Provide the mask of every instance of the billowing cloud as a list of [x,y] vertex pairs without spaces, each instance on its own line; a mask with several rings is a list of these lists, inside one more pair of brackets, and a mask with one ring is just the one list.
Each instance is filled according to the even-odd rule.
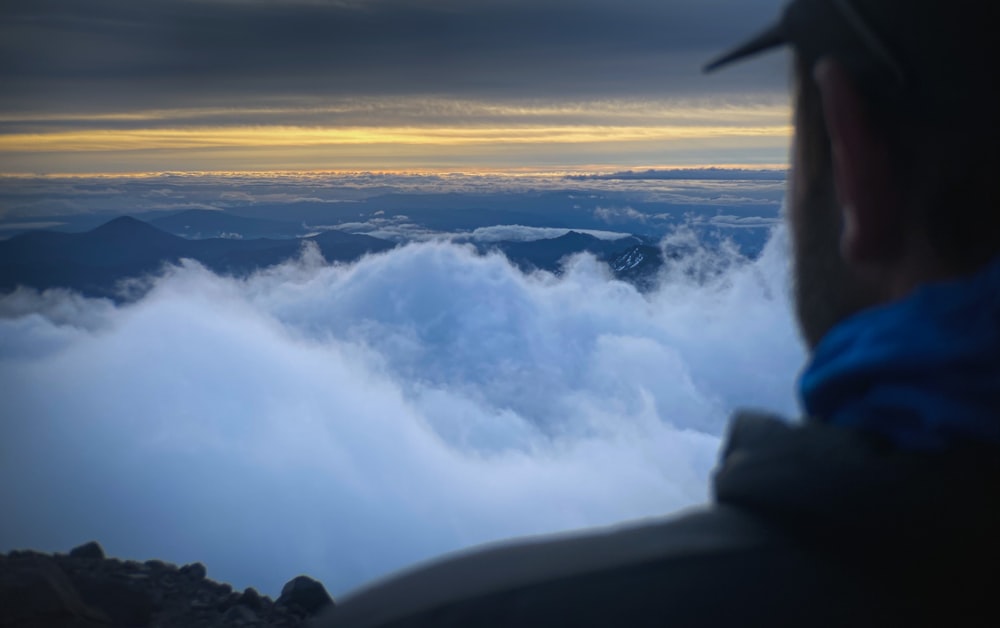
[[746,405],[795,413],[791,382],[803,356],[788,307],[784,234],[779,230],[757,262],[697,249],[662,275],[659,289],[646,295],[608,277],[605,267],[586,255],[574,259],[562,277],[520,274],[498,255],[478,257],[468,247],[442,242],[412,244],[349,266],[329,266],[309,249],[301,259],[242,280],[219,277],[191,263],[167,270],[141,301],[121,306],[59,292],[18,292],[0,299],[0,501],[0,549],[26,546],[60,551],[93,537],[117,556],[206,562],[211,577],[275,593],[282,582],[302,571],[321,578],[335,594],[410,562],[475,543],[517,535],[584,527],[664,514],[705,500],[707,481],[729,412]]

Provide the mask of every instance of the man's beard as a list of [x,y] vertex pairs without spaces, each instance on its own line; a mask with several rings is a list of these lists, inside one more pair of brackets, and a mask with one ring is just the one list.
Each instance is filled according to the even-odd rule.
[[800,181],[791,196],[790,221],[793,233],[795,302],[801,331],[809,348],[813,349],[832,327],[847,317],[878,302],[874,292],[842,257],[840,245],[843,222],[831,176],[829,172],[811,181]]

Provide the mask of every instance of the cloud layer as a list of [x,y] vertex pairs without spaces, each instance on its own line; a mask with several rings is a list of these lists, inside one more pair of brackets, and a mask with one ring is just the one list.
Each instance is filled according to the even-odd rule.
[[759,406],[793,414],[792,381],[803,355],[787,303],[785,236],[779,229],[762,257],[750,265],[734,256],[697,250],[665,274],[656,293],[644,296],[607,276],[601,265],[586,255],[571,261],[564,276],[522,275],[499,256],[477,257],[467,247],[441,242],[414,244],[347,266],[329,266],[308,249],[300,260],[241,281],[219,277],[193,264],[165,270],[145,299],[125,307],[62,293],[17,292],[0,300],[0,503],[8,505],[0,524],[0,550],[21,546],[60,551],[95,537],[114,555],[207,563],[211,577],[276,593],[282,582],[302,572],[317,576],[336,594],[416,560],[484,541],[664,514],[702,501],[728,413],[738,406]]
[[789,131],[785,55],[774,55],[706,78],[700,69],[710,59],[775,19],[780,0],[375,0],[146,0],[137,3],[118,0],[7,0],[0,7],[0,172],[93,174],[119,172],[363,169],[551,168],[602,165],[626,167],[784,163]]
[[11,87],[0,98],[0,107],[22,111],[85,110],[187,107],[230,105],[237,96],[244,104],[283,105],[289,96],[302,97],[425,95],[552,99],[608,98],[609,93],[627,97],[728,91],[774,92],[783,90],[784,75],[773,68],[733,72],[729,81],[712,85],[698,79],[701,66],[711,57],[773,20],[780,8],[778,0],[616,0],[479,0],[475,2],[444,0],[370,0],[362,2],[223,0],[148,0],[142,3],[94,0],[83,6],[71,0],[11,0],[3,4],[0,78]]

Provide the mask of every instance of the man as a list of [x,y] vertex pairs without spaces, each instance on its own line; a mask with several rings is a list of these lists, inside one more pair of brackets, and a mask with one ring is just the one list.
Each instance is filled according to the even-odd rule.
[[1000,211],[992,187],[997,169],[996,41],[987,3],[959,0],[793,0],[776,26],[710,65],[710,69],[780,45],[791,45],[796,57],[795,142],[788,217],[793,237],[798,315],[812,356],[801,378],[801,393],[808,418],[792,426],[765,416],[736,416],[714,480],[714,504],[676,519],[593,534],[523,542],[465,554],[403,574],[347,598],[320,623],[325,626],[464,626],[967,625],[998,624],[1000,536]]

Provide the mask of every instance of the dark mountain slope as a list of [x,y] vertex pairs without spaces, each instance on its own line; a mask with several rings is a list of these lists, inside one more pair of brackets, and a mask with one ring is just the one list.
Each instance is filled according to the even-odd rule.
[[585,252],[590,252],[600,259],[607,259],[610,255],[621,252],[630,246],[636,244],[637,239],[632,237],[618,240],[603,240],[594,236],[574,231],[570,231],[561,237],[522,242],[514,242],[506,241],[497,243],[489,248],[497,248],[522,270],[540,269],[555,272],[560,271],[562,260],[570,255]]
[[616,278],[632,283],[642,290],[647,290],[654,287],[657,274],[664,263],[664,257],[659,247],[652,246],[645,244],[640,244],[631,247],[624,251],[609,258],[608,262],[612,272]]
[[184,258],[193,259],[218,272],[241,275],[286,260],[299,254],[304,240],[311,240],[317,243],[325,257],[331,261],[353,261],[366,253],[383,251],[393,247],[393,243],[368,236],[329,231],[309,239],[253,239],[249,240],[218,238],[190,240],[169,234],[148,224],[130,217],[119,217],[86,233],[66,233],[43,231],[25,233],[0,242],[0,291],[9,291],[20,285],[41,289],[64,287],[94,296],[117,296],[116,288],[121,280],[156,272],[165,264],[178,262]]
[[214,210],[190,210],[150,221],[153,226],[169,233],[190,239],[198,239],[217,238],[237,236],[244,239],[261,238],[290,238],[305,235],[306,231],[301,223],[279,221],[245,217]]
[[333,262],[348,262],[356,260],[365,254],[382,252],[395,247],[395,243],[364,234],[353,234],[336,230],[328,230],[317,235],[303,240],[316,242],[326,260]]

